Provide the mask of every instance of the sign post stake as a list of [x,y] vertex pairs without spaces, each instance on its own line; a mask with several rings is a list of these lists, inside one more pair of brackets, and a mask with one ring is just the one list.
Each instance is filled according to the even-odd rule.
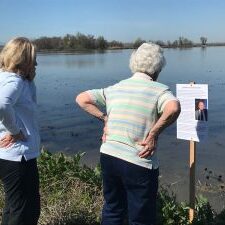
[[[197,84],[193,81],[188,84],[176,84],[177,97],[180,101],[181,105],[181,114],[177,121],[177,138],[179,139],[188,140],[190,143],[190,148],[189,152],[190,156],[189,165],[189,169],[190,173],[189,178],[189,220],[191,224],[196,216],[195,205],[195,193],[196,189],[195,185],[196,167],[197,162],[196,161],[196,142],[200,142],[204,140],[207,136],[208,132],[208,107],[205,108],[205,106],[208,106],[208,84]],[[201,115],[199,118],[199,111],[201,111]],[[199,105],[200,101],[203,103]]]
[[196,142],[191,140],[190,143],[190,176],[189,199],[190,208],[189,211],[189,218],[190,222],[192,222],[194,217],[195,203],[195,176],[196,158]]
[[[189,191],[189,202],[190,206],[189,213],[189,221],[192,222],[194,218],[195,208],[195,179],[196,161],[196,142],[192,140],[190,140],[190,151],[189,166],[190,170]],[[196,81],[192,81],[191,83],[190,81],[191,86],[196,83],[194,82]]]

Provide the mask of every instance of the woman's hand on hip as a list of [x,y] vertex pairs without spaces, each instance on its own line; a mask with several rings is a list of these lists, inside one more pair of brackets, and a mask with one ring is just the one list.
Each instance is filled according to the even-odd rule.
[[3,148],[9,148],[10,146],[18,141],[25,141],[26,139],[23,133],[22,132],[21,130],[18,134],[14,135],[10,134],[6,134],[5,136],[0,139],[0,147]]
[[153,136],[150,133],[147,138],[143,141],[139,143],[139,144],[144,147],[143,148],[139,153],[140,154],[138,154],[140,158],[146,158],[153,155],[156,149],[157,143],[157,137]]

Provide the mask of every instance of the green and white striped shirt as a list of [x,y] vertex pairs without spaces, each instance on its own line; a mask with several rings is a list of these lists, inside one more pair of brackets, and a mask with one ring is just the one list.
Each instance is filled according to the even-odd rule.
[[108,117],[106,142],[101,145],[100,151],[105,154],[107,154],[149,169],[158,168],[157,150],[151,157],[145,158],[139,158],[138,153],[144,148],[138,144],[138,143],[144,140],[153,126],[156,122],[162,113],[164,108],[168,101],[177,100],[170,90],[168,86],[162,84],[154,81],[147,75],[143,73],[135,73],[130,79],[123,80],[116,84],[103,89],[95,89],[87,91],[95,104],[101,107],[106,107]]

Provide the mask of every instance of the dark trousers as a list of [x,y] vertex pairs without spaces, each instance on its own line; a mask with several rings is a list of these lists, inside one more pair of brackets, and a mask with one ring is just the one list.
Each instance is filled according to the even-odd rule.
[[158,186],[158,170],[151,170],[128,162],[105,154],[101,154],[100,159],[102,171],[103,181],[103,192],[105,201],[102,212],[102,225],[122,225],[125,217],[128,215],[129,225],[156,225],[156,201]]
[[39,183],[39,179],[36,159],[32,159],[27,161],[23,158],[21,162],[17,162],[0,159],[0,178],[3,183],[4,190],[5,194],[5,206],[3,210],[2,225],[36,225],[40,214],[40,206]]

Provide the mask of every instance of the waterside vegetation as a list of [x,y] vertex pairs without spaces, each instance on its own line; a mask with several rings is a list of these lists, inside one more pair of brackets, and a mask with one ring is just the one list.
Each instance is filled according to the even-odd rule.
[[133,42],[129,43],[125,43],[118,41],[114,40],[112,41],[108,41],[102,36],[97,37],[97,38],[92,35],[87,35],[80,33],[75,34],[77,35],[68,34],[63,37],[41,37],[34,40],[34,44],[35,43],[39,51],[65,51],[63,52],[70,51],[68,52],[75,51],[96,50],[119,49],[135,49],[139,47],[142,43],[147,42],[153,42],[159,45],[164,48],[189,48],[196,47],[219,46],[225,46],[225,43],[207,43],[207,38],[202,36],[199,40],[201,41],[199,43],[195,43],[189,39],[184,37],[180,37],[176,40],[172,41],[167,41],[167,42],[159,40],[153,41],[155,40],[146,40],[138,38]]
[[[90,168],[81,163],[84,153],[79,153],[72,156],[66,156],[62,153],[52,154],[44,149],[38,162],[40,177],[41,205],[41,214],[39,222],[40,225],[100,225],[101,211],[103,203],[101,173],[102,172],[98,164],[95,168]],[[161,187],[158,197],[158,203],[157,213],[158,221],[157,225],[189,225],[188,216],[188,204],[184,202],[180,203],[177,202],[175,194],[170,194],[168,189]],[[199,196],[196,200],[196,215],[192,225],[225,225],[225,209],[219,215],[213,210],[207,200],[203,196]],[[3,207],[3,193],[2,186],[0,186],[0,211]]]
[[[87,51],[91,51],[96,50],[101,51],[109,49],[135,49],[139,47],[142,43],[147,42],[153,42],[159,45],[164,48],[187,48],[198,47],[221,46],[225,46],[225,42],[217,43],[209,43],[207,37],[201,36],[198,43],[196,43],[189,39],[185,37],[180,36],[177,40],[172,41],[168,40],[169,41],[155,40],[145,40],[139,37],[133,42],[128,43],[124,43],[120,41],[113,40],[108,42],[103,36],[94,37],[96,36],[90,34],[86,35],[79,32],[75,34],[67,34],[62,37],[42,37],[34,39],[33,40],[39,52],[58,52],[73,53]],[[0,50],[4,46],[0,45]]]

